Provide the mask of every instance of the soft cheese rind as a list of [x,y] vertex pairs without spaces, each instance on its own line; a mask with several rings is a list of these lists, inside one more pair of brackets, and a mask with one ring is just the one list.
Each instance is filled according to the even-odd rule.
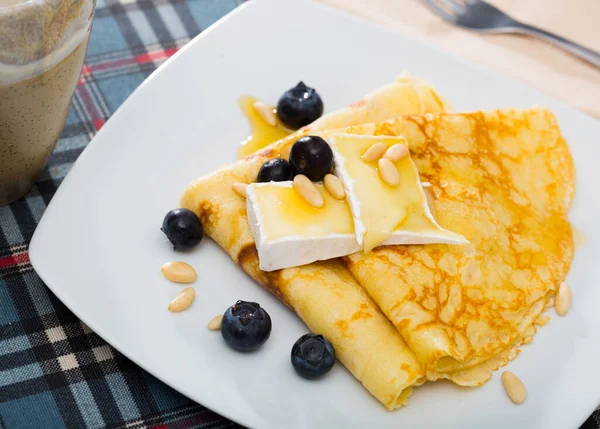
[[293,189],[292,182],[271,182],[269,183],[257,183],[249,185],[247,189],[247,206],[248,220],[253,237],[254,236],[260,262],[259,268],[264,271],[270,271],[302,265],[321,260],[326,260],[348,255],[357,252],[360,248],[353,234],[332,233],[320,235],[303,235],[301,230],[295,235],[273,239],[269,239],[265,226],[265,222],[257,194],[257,188],[266,187],[277,187]]

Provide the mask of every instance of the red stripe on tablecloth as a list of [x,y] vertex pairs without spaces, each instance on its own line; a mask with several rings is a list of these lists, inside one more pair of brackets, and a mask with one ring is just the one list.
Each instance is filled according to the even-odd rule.
[[0,268],[10,267],[15,265],[29,263],[29,259],[28,252],[23,252],[21,253],[13,254],[13,255],[1,258],[0,259]]
[[97,107],[86,85],[81,85],[77,88],[77,92],[87,113],[89,119],[94,125],[97,130],[104,124],[104,120]]
[[150,52],[146,54],[142,54],[135,57],[136,63],[145,63],[158,60],[163,60],[168,58],[177,52],[179,48],[171,48],[171,49],[155,51],[154,52]]
[[[98,71],[104,71],[112,69],[116,69],[134,64],[142,64],[159,60],[165,60],[177,52],[180,48],[172,48],[165,50],[160,50],[149,52],[145,54],[141,54],[134,57],[129,57],[105,62],[92,65],[84,64],[82,71],[82,76],[87,76]],[[82,84],[84,80],[80,80],[80,84]]]
[[162,424],[158,426],[155,426],[149,429],[167,429],[167,426],[164,424]]
[[85,76],[89,75],[91,72],[91,70],[89,66],[85,64],[84,63],[81,73],[79,77],[78,85],[83,85],[85,84],[84,77]]
[[101,71],[119,68],[137,63],[136,62],[135,58],[129,57],[112,61],[108,61],[103,63],[99,63],[91,66],[88,65],[83,67],[82,74],[84,75],[88,75],[96,71]]

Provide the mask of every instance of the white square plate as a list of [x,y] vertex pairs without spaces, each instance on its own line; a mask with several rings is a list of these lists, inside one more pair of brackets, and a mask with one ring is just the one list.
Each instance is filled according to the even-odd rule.
[[[432,427],[491,428],[577,428],[600,401],[600,265],[598,259],[600,200],[596,186],[600,183],[600,123],[543,94],[417,42],[308,1],[259,0],[239,8],[185,47],[146,81],[113,116],[79,158],[49,206],[30,244],[30,258],[37,272],[57,296],[91,328],[135,362],[182,393],[216,411],[247,426],[260,429],[345,427],[350,428]],[[528,390],[528,400],[521,406],[512,405],[502,388],[498,372],[483,388],[469,389],[442,382],[417,388],[407,407],[388,413],[339,363],[325,379],[311,383],[296,376],[288,359],[292,344],[307,329],[288,309],[247,277],[216,244],[207,239],[192,253],[175,254],[159,229],[165,212],[177,206],[180,194],[191,180],[235,159],[238,142],[246,136],[249,127],[235,103],[240,94],[250,93],[270,102],[301,79],[319,90],[329,111],[342,107],[394,78],[404,69],[429,81],[461,111],[542,104],[555,111],[576,160],[578,188],[570,219],[587,235],[588,243],[577,250],[569,279],[575,297],[568,317],[555,317],[508,367],[521,376]],[[207,331],[206,323],[238,299],[258,301],[270,312],[274,325],[271,338],[259,352],[246,355],[229,350],[218,333]],[[175,315],[168,312],[166,306],[181,288],[166,281],[160,274],[161,264],[172,259],[183,259],[198,268],[197,296],[191,310]]]

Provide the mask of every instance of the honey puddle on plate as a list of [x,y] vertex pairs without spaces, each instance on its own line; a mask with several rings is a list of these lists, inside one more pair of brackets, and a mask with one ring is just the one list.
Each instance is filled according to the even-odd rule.
[[[252,105],[259,100],[250,96],[244,95],[239,98],[239,105],[242,111],[249,121],[251,128],[251,135],[242,142],[238,151],[238,158],[241,159],[294,132],[284,126],[275,115],[277,123],[273,126],[266,122],[257,110]],[[277,113],[274,107],[272,112]]]

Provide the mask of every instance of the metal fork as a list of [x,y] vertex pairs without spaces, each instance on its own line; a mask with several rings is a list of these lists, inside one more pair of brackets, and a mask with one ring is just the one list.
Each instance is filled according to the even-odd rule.
[[600,68],[600,53],[584,47],[547,31],[517,21],[498,9],[482,0],[423,0],[437,15],[445,20],[461,27],[484,33],[513,33],[529,35],[545,40]]

